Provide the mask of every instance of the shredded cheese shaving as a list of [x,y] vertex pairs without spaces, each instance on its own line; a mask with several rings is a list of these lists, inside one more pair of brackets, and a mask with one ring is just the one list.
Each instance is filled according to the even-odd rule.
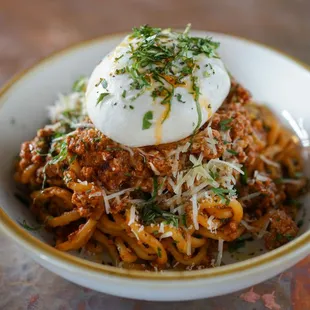
[[191,199],[192,203],[192,210],[193,222],[195,230],[198,230],[199,229],[198,218],[198,207],[199,209],[197,201],[197,195],[195,195],[197,194],[193,195]]
[[207,229],[209,229],[211,233],[212,233],[216,234],[218,226],[218,224],[213,222],[213,220],[216,218],[212,215],[208,218],[207,223],[207,227],[208,225]]
[[252,193],[243,197],[239,199],[241,201],[250,200],[254,198],[259,196],[261,193],[259,192],[254,192],[256,193]]
[[280,164],[273,161],[269,159],[265,156],[264,155],[260,155],[260,159],[268,165],[273,166],[277,168],[280,168]]
[[135,222],[136,213],[136,209],[134,205],[132,205],[130,209],[130,218],[128,222],[128,226],[129,226]]
[[174,234],[170,231],[169,231],[165,233],[164,233],[160,236],[160,240],[166,238],[170,237]]

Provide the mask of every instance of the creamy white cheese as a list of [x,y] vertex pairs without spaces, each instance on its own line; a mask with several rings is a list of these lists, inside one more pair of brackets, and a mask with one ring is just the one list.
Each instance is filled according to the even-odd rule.
[[[209,57],[205,54],[193,55],[187,55],[194,59],[196,64],[193,74],[197,79],[197,85],[200,91],[199,102],[201,113],[201,123],[198,124],[198,114],[190,76],[185,77],[182,85],[174,85],[174,95],[169,104],[161,104],[163,97],[152,98],[152,92],[156,86],[154,82],[140,94],[142,90],[132,89],[132,78],[128,73],[116,74],[116,71],[132,65],[133,61],[131,57],[131,47],[135,48],[139,42],[139,39],[127,36],[112,52],[105,57],[94,70],[89,81],[86,94],[86,101],[88,114],[95,126],[107,136],[117,142],[127,146],[136,147],[174,142],[184,138],[190,136],[199,124],[200,128],[214,113],[222,104],[230,89],[230,79],[221,59]],[[143,118],[148,111],[152,112],[149,129],[143,129]],[[167,38],[173,43],[176,38],[176,33],[167,31]],[[167,114],[170,106],[169,115]]]

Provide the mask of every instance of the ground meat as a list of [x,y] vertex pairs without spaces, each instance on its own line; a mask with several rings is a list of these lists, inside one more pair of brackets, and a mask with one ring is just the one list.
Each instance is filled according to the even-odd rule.
[[266,249],[273,249],[278,247],[288,242],[294,238],[297,234],[298,230],[297,226],[290,216],[287,215],[284,211],[280,210],[276,210],[270,213],[270,225],[267,233],[264,238],[265,242]]
[[[211,159],[218,158],[224,160],[233,159],[250,171],[249,179],[253,177],[254,172],[252,166],[257,166],[257,160],[261,151],[266,147],[268,131],[261,116],[261,108],[251,103],[251,99],[249,93],[239,85],[233,82],[230,94],[217,112],[212,117],[198,132],[195,136],[191,136],[176,142],[155,146],[149,146],[138,148],[129,148],[118,144],[104,135],[97,129],[93,128],[89,119],[84,120],[91,125],[64,132],[69,134],[59,138],[57,135],[61,134],[54,125],[49,125],[38,131],[37,136],[32,140],[22,144],[17,171],[17,175],[34,165],[36,169],[34,177],[30,179],[28,184],[30,188],[55,185],[65,188],[70,180],[75,182],[86,181],[97,186],[103,186],[108,193],[117,192],[127,188],[136,188],[143,192],[150,197],[154,190],[154,179],[161,185],[161,190],[168,199],[174,191],[168,178],[174,179],[175,170],[182,171],[192,166],[190,159],[191,154],[196,157],[202,156],[202,162],[206,163]],[[239,173],[233,172],[237,182],[238,195],[240,198],[255,193],[261,194],[249,200],[242,200],[243,207],[250,216],[256,218],[265,215],[267,211],[280,205],[288,198],[296,197],[305,184],[301,181],[301,186],[275,184],[274,180],[269,180],[265,182],[255,181],[238,182]],[[92,207],[100,199],[79,194],[73,194],[73,203],[79,208],[80,212],[92,212]],[[111,202],[112,210],[119,210],[128,206],[123,201],[114,206]],[[58,143],[52,142],[56,136]],[[179,151],[186,146],[184,153]],[[233,233],[236,227],[230,227]],[[178,153],[178,159],[173,155]],[[60,156],[63,150],[64,156]]]

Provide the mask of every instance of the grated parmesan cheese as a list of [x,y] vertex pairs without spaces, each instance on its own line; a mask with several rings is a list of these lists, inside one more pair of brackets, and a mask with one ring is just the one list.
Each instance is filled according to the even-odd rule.
[[273,166],[277,168],[280,168],[280,164],[273,161],[269,159],[265,156],[264,155],[260,155],[260,159],[268,165]]
[[159,176],[157,175],[160,175],[160,173],[156,168],[152,162],[148,162],[152,170],[155,174],[155,175]]
[[88,182],[86,180],[84,181],[79,180],[81,179],[77,179],[77,182],[80,184],[84,185],[88,185]]
[[164,222],[161,222],[159,227],[159,231],[160,233],[164,233],[164,226],[165,228]]
[[94,128],[95,126],[93,124],[89,123],[74,123],[76,124],[71,124],[70,127],[75,128],[84,128],[82,127],[89,128]]
[[166,238],[170,237],[174,234],[170,231],[167,232],[162,234],[159,239],[161,240],[165,238]]
[[216,146],[216,144],[219,142],[215,139],[214,139],[213,135],[212,128],[208,126],[207,128],[208,138],[206,138],[207,143],[211,150],[213,154],[216,154],[217,153]]
[[135,236],[137,240],[140,240],[138,235],[135,231],[131,229],[131,231]]
[[102,192],[98,191],[96,192],[95,192],[91,194],[88,196],[89,198],[102,196]]
[[254,174],[254,178],[259,181],[264,182],[269,181],[270,179],[270,178],[260,173],[259,171],[255,170]]
[[193,222],[195,230],[198,230],[199,229],[198,218],[198,211],[199,207],[197,203],[197,195],[195,195],[197,194],[193,195],[191,199],[192,203],[192,210]]
[[259,196],[261,193],[259,192],[254,192],[256,193],[252,193],[243,197],[239,199],[241,201],[250,200],[254,198]]
[[136,213],[136,209],[134,205],[132,205],[130,209],[130,218],[128,222],[128,226],[129,226],[135,222]]
[[207,229],[211,231],[209,232],[216,234],[218,226],[218,224],[213,222],[213,220],[216,218],[212,215],[208,218],[207,223],[207,227],[208,225]]
[[106,199],[107,196],[105,191],[102,187],[101,189],[104,199],[105,208],[106,214],[109,214],[111,209],[110,206],[108,199]]
[[258,239],[260,239],[267,233],[267,229],[269,225],[270,221],[270,219],[267,219],[262,228],[259,232],[257,236]]
[[257,229],[255,227],[248,224],[245,220],[241,220],[241,222],[240,222],[247,230],[252,231]]
[[134,153],[132,149],[131,148],[124,145],[120,145],[121,148],[129,152],[131,156],[134,156]]
[[85,94],[76,92],[74,92],[68,95],[58,94],[58,98],[54,104],[50,106],[47,107],[49,119],[50,119],[52,123],[53,123],[65,118],[63,114],[64,112],[72,110],[76,111],[80,111],[82,117],[86,116],[87,114],[85,98]]
[[221,165],[226,165],[237,171],[241,174],[243,175],[244,173],[241,169],[242,165],[236,163],[234,164],[230,162],[219,160],[221,159],[211,159],[208,164],[214,163],[223,164]]
[[284,184],[288,184],[301,185],[303,181],[302,180],[298,180],[294,179],[285,178],[280,181]]
[[105,199],[109,200],[120,196],[126,193],[126,192],[130,192],[135,190],[135,188],[127,188],[129,189],[125,189],[118,192],[116,192],[112,194],[106,196]]

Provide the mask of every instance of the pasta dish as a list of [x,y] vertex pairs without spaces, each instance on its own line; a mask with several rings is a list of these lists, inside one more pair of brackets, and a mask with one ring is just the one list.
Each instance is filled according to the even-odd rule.
[[292,240],[299,231],[294,219],[298,209],[297,198],[306,191],[307,180],[304,176],[300,144],[296,136],[282,125],[269,109],[254,102],[249,92],[234,80],[221,61],[217,52],[219,44],[208,38],[190,37],[188,27],[182,34],[165,29],[143,26],[136,29],[96,67],[90,78],[81,78],[76,81],[70,94],[62,95],[49,110],[50,123],[39,130],[33,139],[22,144],[15,177],[27,195],[32,212],[43,226],[55,236],[55,248],[62,251],[82,250],[102,256],[102,263],[133,269],[152,270],[174,269],[179,270],[208,268],[221,265],[223,250],[246,235],[265,240],[266,249],[274,249]]

